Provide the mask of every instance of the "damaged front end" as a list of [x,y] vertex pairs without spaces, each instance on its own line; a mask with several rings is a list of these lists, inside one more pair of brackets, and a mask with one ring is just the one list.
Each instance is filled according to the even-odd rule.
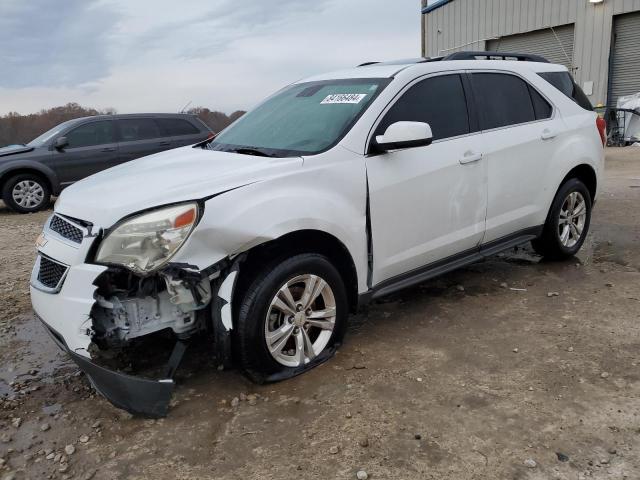
[[110,268],[96,279],[95,284],[98,288],[94,295],[95,303],[91,311],[94,331],[92,339],[100,348],[116,348],[124,346],[133,339],[166,329],[171,329],[178,339],[187,339],[205,327],[204,322],[198,321],[198,312],[208,306],[211,299],[211,283],[208,277],[195,270],[170,265],[157,274],[146,277],[140,277],[124,269]]
[[[213,340],[212,351],[222,364],[228,364],[231,323],[230,301],[238,265],[226,260],[204,270],[186,264],[168,263],[146,275],[136,273],[122,266],[84,263],[97,236],[92,231],[92,226],[55,214],[47,223],[37,245],[39,253],[31,278],[31,296],[34,310],[56,342],[86,374],[98,392],[116,406],[138,415],[149,417],[161,417],[166,415],[174,385],[173,377],[191,338],[207,333]],[[173,350],[161,369],[154,368],[160,378],[156,380],[132,375],[113,369],[111,361],[120,353],[133,349],[132,345],[147,339],[154,342],[159,335],[171,339]],[[78,228],[77,235],[68,239],[71,228]],[[56,222],[66,222],[64,229],[57,228]]]

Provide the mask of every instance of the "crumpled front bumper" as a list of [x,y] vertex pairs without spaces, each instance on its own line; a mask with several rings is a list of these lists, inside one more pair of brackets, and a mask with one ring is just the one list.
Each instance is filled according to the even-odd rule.
[[123,409],[133,414],[150,418],[157,418],[166,416],[174,386],[174,381],[170,378],[158,380],[154,380],[133,376],[110,370],[94,363],[88,358],[69,349],[61,336],[43,321],[45,327],[59,347],[68,353],[71,358],[87,376],[96,390],[116,407]]
[[[30,291],[32,304],[35,313],[55,341],[72,359],[88,377],[98,392],[116,406],[138,415],[149,417],[160,417],[166,415],[175,382],[170,378],[175,368],[167,372],[167,377],[160,380],[153,380],[129,375],[107,369],[93,362],[89,351],[93,326],[90,314],[95,301],[94,296],[96,288],[94,281],[108,268],[98,265],[83,263],[93,239],[85,234],[81,244],[74,244],[58,236],[48,228],[49,220],[38,242],[38,255],[31,279]],[[38,272],[42,258],[47,258],[67,267],[57,287],[48,288],[39,281]],[[177,349],[180,358],[184,350]]]

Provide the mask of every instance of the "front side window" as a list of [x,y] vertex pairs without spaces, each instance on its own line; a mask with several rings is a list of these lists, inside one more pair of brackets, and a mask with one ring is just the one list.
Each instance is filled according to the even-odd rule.
[[389,79],[342,79],[295,84],[282,90],[251,111],[247,113],[222,132],[208,145],[208,149],[269,156],[286,156],[309,155],[320,153],[332,147],[346,134],[385,86],[389,83]]
[[162,137],[159,127],[153,119],[149,118],[134,118],[130,119],[118,120],[120,135],[120,141],[122,142],[142,140],[158,138]]
[[113,121],[98,121],[82,125],[74,129],[67,133],[68,148],[75,148],[99,145],[114,143],[113,126]]
[[434,140],[447,138],[470,133],[469,115],[462,80],[459,74],[452,74],[433,77],[419,82],[408,89],[396,103],[389,110],[376,130],[376,135],[382,135],[391,124],[400,121],[411,121],[428,123],[432,130]]
[[77,120],[70,120],[60,124],[45,132],[40,135],[33,140],[28,143],[27,146],[36,148],[44,145],[52,139],[59,136],[62,132],[74,123],[77,123]]

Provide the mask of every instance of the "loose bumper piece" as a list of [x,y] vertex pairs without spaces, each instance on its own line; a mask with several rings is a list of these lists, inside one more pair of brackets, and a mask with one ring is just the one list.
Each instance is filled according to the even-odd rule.
[[168,364],[166,374],[167,378],[155,380],[125,374],[111,370],[96,364],[89,359],[70,350],[60,335],[42,322],[45,327],[59,347],[68,353],[71,358],[87,376],[97,391],[115,406],[135,415],[151,418],[158,418],[166,416],[175,383],[172,378],[183,356],[186,346],[185,342],[177,342]]

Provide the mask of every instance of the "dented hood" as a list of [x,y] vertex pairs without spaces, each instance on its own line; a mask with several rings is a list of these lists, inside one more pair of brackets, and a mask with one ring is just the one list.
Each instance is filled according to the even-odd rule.
[[273,158],[214,151],[190,147],[183,147],[135,160],[101,172],[76,183],[64,190],[56,203],[55,211],[64,215],[91,222],[99,227],[109,227],[127,215],[143,210],[167,204],[204,198],[245,185],[277,176],[302,166],[303,161],[301,157],[285,158]]

